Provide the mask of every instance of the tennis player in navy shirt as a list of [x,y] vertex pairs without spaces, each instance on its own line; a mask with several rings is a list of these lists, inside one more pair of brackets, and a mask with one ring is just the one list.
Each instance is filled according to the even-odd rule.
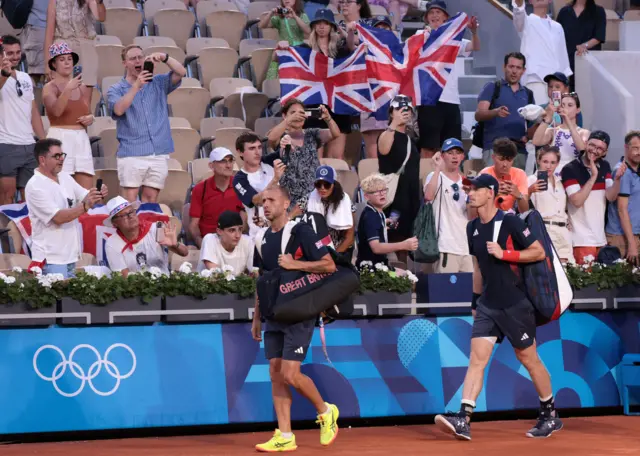
[[[478,211],[478,218],[468,223],[467,232],[470,253],[473,257],[474,266],[473,279],[473,299],[474,319],[472,332],[470,360],[463,388],[461,408],[459,412],[435,416],[436,424],[444,431],[462,440],[471,440],[470,419],[483,385],[484,371],[491,357],[495,343],[500,342],[506,337],[514,348],[516,356],[529,373],[540,399],[540,413],[536,425],[525,434],[529,437],[548,437],[563,426],[555,410],[550,375],[538,356],[536,346],[536,323],[534,307],[526,295],[524,284],[520,275],[519,263],[531,263],[543,260],[546,256],[542,246],[518,216],[504,213],[496,207],[494,201],[499,189],[499,182],[490,174],[482,174],[472,180],[466,179],[462,183],[468,188],[469,205]],[[499,223],[497,241],[493,242],[496,223]]]

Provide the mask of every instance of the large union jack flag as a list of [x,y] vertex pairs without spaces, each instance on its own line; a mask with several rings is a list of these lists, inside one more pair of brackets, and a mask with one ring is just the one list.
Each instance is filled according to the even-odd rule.
[[358,24],[357,29],[363,43],[368,46],[367,69],[372,89],[375,110],[379,109],[390,101],[399,93],[410,97],[416,105],[435,105],[440,97],[455,63],[469,19],[465,13],[459,13],[436,30],[431,32],[412,36],[403,43],[390,31],[368,27]]
[[307,104],[325,104],[336,114],[354,115],[372,110],[372,96],[367,73],[366,46],[360,44],[350,56],[342,59],[332,59],[320,53],[305,47],[291,47],[286,50],[277,51],[279,66],[279,76],[281,91],[281,101],[283,105],[288,99],[296,98]]

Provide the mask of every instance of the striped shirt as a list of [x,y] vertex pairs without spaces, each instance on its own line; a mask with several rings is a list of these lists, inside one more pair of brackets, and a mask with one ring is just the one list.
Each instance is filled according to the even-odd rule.
[[172,72],[157,75],[136,94],[130,106],[121,117],[112,112],[115,105],[133,86],[124,78],[109,89],[107,98],[109,108],[116,123],[119,146],[116,156],[120,158],[171,154],[174,150],[174,144],[172,139],[168,114],[168,108],[167,95],[180,86],[181,81],[174,85],[171,81]]

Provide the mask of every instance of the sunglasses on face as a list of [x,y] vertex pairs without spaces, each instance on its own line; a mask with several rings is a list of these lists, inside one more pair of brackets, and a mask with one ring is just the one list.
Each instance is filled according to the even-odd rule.
[[129,211],[129,212],[117,215],[113,217],[112,218],[112,219],[116,219],[120,218],[125,219],[131,219],[135,216],[136,212],[134,211]]
[[321,181],[316,181],[315,184],[314,183],[316,189],[323,189],[328,190],[334,185],[325,181],[319,180]]
[[66,153],[57,153],[53,155],[50,157],[56,160],[60,161],[65,159],[67,155]]

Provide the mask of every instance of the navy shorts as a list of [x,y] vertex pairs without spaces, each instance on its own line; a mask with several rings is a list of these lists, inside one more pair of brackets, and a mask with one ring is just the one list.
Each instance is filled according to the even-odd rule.
[[530,347],[534,342],[536,334],[536,323],[534,309],[533,305],[526,299],[525,299],[509,307],[501,309],[495,309],[487,307],[481,303],[478,304],[472,330],[472,338],[481,337],[496,337],[499,343],[506,337],[511,343],[514,348],[523,349]]
[[285,360],[302,362],[305,358],[312,339],[316,321],[316,318],[293,324],[282,323],[268,320],[266,323],[266,327],[264,335],[264,347],[265,357],[270,360],[280,358]]

